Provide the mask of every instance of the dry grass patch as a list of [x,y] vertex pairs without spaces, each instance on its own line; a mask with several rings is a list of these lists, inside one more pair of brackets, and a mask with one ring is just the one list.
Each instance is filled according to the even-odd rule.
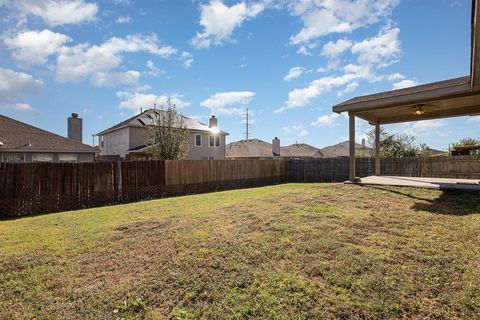
[[476,318],[480,312],[480,199],[479,194],[403,188],[379,188],[337,184],[291,184],[183,197],[4,221],[0,221],[0,319],[48,318],[71,319],[169,319],[233,319],[256,318],[262,319],[415,318]]

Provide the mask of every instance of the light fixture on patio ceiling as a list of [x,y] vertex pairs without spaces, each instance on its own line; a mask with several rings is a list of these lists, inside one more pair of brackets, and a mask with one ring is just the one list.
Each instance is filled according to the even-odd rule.
[[424,104],[417,104],[419,105],[415,105],[416,110],[415,111],[414,113],[413,111],[413,115],[415,115],[419,116],[425,113],[424,109],[423,111]]

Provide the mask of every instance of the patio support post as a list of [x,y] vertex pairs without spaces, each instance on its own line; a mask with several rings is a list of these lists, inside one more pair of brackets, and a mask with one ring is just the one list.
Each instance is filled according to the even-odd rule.
[[381,174],[381,167],[380,148],[380,125],[381,124],[377,123],[375,125],[375,174],[376,176],[380,176]]
[[355,115],[351,113],[349,113],[349,179],[352,183],[356,181],[355,176]]

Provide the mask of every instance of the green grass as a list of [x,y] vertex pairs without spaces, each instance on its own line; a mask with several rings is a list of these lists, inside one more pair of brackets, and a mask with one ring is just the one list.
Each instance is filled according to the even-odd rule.
[[433,190],[402,188],[380,188],[338,184],[288,184],[276,186],[182,197],[93,209],[0,221],[0,319],[199,319],[347,319],[387,319],[404,318],[431,319],[480,318],[480,195],[476,193],[447,193]]

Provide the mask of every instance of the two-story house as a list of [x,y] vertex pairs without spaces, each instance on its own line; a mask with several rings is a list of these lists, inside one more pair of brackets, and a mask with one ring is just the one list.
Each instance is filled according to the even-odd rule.
[[[154,124],[156,118],[164,111],[157,109],[149,109],[101,132],[97,134],[99,138],[100,156],[111,158],[134,159],[144,159],[148,158],[147,146],[145,142],[148,131],[148,127]],[[191,160],[221,160],[225,158],[225,145],[227,132],[219,130],[217,123],[217,119],[214,115],[210,118],[209,125],[199,122],[191,118],[181,115],[185,126],[190,132],[189,141],[190,149],[186,159]]]

